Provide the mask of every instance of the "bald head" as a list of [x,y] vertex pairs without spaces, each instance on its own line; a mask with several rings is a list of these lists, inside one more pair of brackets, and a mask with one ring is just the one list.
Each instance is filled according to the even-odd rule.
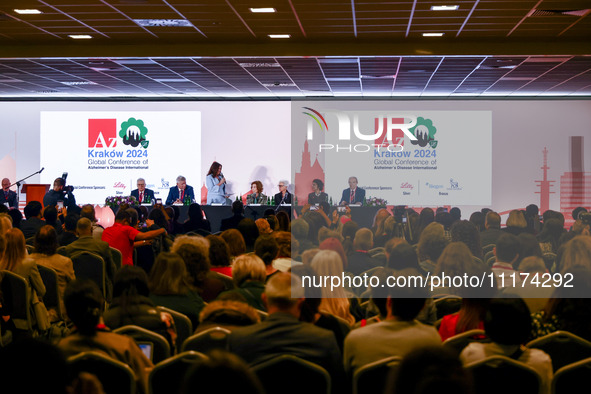
[[1,180],[2,188],[5,191],[9,190],[10,184],[10,180],[7,178],[5,178]]
[[92,235],[92,222],[87,218],[82,217],[78,220],[76,229],[79,236],[87,236]]

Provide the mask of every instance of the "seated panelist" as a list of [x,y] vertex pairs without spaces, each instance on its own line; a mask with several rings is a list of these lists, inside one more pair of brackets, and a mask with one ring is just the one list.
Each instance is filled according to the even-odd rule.
[[251,188],[252,194],[247,195],[246,201],[247,205],[256,204],[260,204],[265,205],[268,201],[268,197],[262,193],[263,189],[263,184],[258,180],[251,183]]

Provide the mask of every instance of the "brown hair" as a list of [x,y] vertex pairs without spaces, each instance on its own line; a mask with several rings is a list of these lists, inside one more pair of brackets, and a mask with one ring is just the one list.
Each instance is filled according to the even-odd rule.
[[22,262],[26,256],[25,237],[20,229],[12,228],[8,230],[4,235],[6,242],[6,247],[0,264],[0,268],[10,271],[14,271]]
[[251,183],[251,187],[252,185],[256,185],[257,191],[257,193],[262,193],[263,191],[263,186],[261,182],[257,180]]
[[182,295],[186,294],[193,289],[188,278],[188,274],[185,263],[178,254],[174,253],[163,252],[158,255],[151,270],[148,282],[148,286],[152,294],[159,295]]
[[58,247],[57,233],[54,227],[50,225],[45,225],[39,229],[34,239],[35,249],[36,252],[51,256],[55,254]]
[[228,245],[230,249],[231,256],[234,258],[245,253],[246,251],[246,246],[244,238],[240,232],[236,229],[230,229],[222,232],[221,237],[225,240]]

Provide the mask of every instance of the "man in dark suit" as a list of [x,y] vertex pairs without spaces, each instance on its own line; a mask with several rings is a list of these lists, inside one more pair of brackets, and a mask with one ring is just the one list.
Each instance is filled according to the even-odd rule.
[[131,196],[136,198],[139,203],[155,203],[155,198],[154,191],[146,188],[146,181],[142,178],[137,179],[137,189],[131,191]]
[[333,386],[343,381],[344,374],[341,356],[334,334],[330,331],[299,321],[304,294],[303,288],[299,284],[299,278],[293,278],[295,286],[293,290],[296,298],[292,298],[292,276],[288,273],[279,273],[272,276],[267,283],[262,297],[267,306],[269,316],[263,322],[234,330],[231,335],[229,341],[230,351],[238,355],[251,365],[257,364],[281,355],[290,354],[321,366],[326,369],[332,378]]
[[347,205],[345,204],[354,205],[352,204],[361,205],[365,198],[365,190],[357,187],[358,183],[357,178],[353,176],[349,178],[348,182],[349,184],[349,188],[344,190],[342,196],[341,200],[340,205]]
[[42,204],[38,201],[31,201],[24,207],[24,212],[26,220],[22,221],[20,225],[20,228],[26,239],[34,236],[40,228],[46,224],[42,219]]
[[11,183],[8,178],[4,178],[1,183],[2,185],[2,191],[0,194],[0,204],[8,203],[8,207],[17,208],[18,206],[17,193],[9,189]]
[[275,205],[286,204],[292,204],[292,196],[287,189],[290,183],[286,180],[281,180],[278,185],[280,192],[274,195],[274,199]]
[[183,176],[178,176],[176,180],[176,186],[170,188],[168,196],[166,200],[165,205],[171,205],[175,203],[183,204],[183,203],[188,197],[191,201],[191,203],[195,202],[195,198],[194,194],[193,187],[186,184],[186,178]]
[[105,263],[106,282],[107,292],[107,298],[111,299],[114,276],[116,271],[116,267],[111,254],[110,248],[108,243],[104,241],[95,239],[92,235],[93,230],[92,223],[88,218],[80,218],[77,223],[76,230],[79,238],[66,246],[66,252],[68,256],[85,251],[93,253],[102,257]]
[[230,229],[236,229],[241,220],[245,218],[244,213],[244,208],[241,201],[234,201],[232,205],[232,210],[233,216],[225,219],[222,219],[221,224],[220,230],[222,231]]

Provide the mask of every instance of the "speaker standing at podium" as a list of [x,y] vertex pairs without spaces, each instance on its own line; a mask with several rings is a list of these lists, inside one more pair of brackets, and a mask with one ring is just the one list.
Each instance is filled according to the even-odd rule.
[[0,204],[5,204],[7,203],[9,207],[16,208],[18,207],[18,203],[17,196],[16,192],[9,189],[11,183],[7,177],[2,180],[2,191],[0,194]]
[[50,206],[57,206],[59,201],[63,201],[64,206],[69,210],[78,208],[76,205],[76,201],[71,188],[64,190],[65,184],[65,180],[62,178],[55,178],[53,185],[53,189],[50,189],[45,195],[43,199],[43,204],[45,207]]

